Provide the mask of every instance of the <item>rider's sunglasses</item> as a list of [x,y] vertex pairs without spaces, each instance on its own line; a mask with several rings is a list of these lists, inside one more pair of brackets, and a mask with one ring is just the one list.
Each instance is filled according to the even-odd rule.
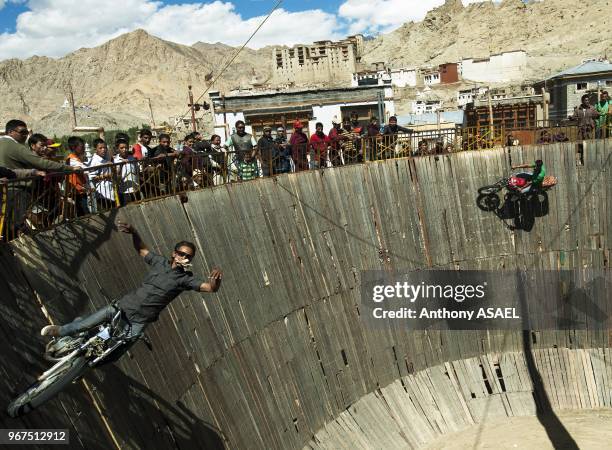
[[177,255],[183,258],[189,259],[189,260],[193,258],[194,255],[192,254],[187,253],[180,251],[176,250],[178,251],[175,251],[176,255]]

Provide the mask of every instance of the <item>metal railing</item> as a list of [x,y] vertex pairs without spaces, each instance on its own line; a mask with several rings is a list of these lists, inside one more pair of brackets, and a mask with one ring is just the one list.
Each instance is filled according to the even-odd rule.
[[[0,226],[3,241],[11,240],[23,233],[33,233],[76,218],[105,211],[129,204],[227,183],[244,181],[286,173],[320,169],[390,159],[445,154],[462,151],[483,149],[516,144],[541,144],[579,140],[582,135],[579,129],[575,126],[535,127],[528,129],[493,129],[461,128],[421,131],[413,133],[366,137],[346,133],[318,144],[305,143],[290,145],[276,142],[251,152],[233,152],[224,150],[216,152],[183,154],[138,160],[129,160],[90,167],[78,172],[65,172],[49,173],[43,177],[31,177],[0,181]],[[610,130],[603,129],[599,136],[608,137]]]

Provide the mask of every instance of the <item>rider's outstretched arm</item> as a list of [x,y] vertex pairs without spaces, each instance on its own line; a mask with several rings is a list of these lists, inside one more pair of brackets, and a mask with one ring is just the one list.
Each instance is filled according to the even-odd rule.
[[130,224],[118,221],[117,224],[119,231],[132,235],[133,245],[134,247],[141,257],[145,257],[149,254],[149,250],[145,243],[143,242],[136,229],[132,226]]
[[524,164],[520,165],[512,166],[512,169],[530,168],[533,166],[530,164]]
[[219,288],[221,284],[222,274],[221,270],[218,268],[214,268],[211,272],[209,278],[209,282],[200,284],[199,292],[216,292]]

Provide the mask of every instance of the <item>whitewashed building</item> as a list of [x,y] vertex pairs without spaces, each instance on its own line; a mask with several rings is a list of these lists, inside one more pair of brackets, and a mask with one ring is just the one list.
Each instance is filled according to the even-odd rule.
[[463,58],[460,64],[460,72],[463,79],[472,81],[492,83],[517,81],[525,78],[527,67],[527,53],[523,50],[515,50],[491,55],[487,58]]
[[459,90],[456,95],[457,99],[457,103],[460,108],[465,107],[467,104],[475,102],[473,101],[487,92],[487,87],[474,87],[474,88],[462,90]]
[[416,100],[411,102],[412,113],[418,115],[430,113],[435,112],[442,108],[443,102],[440,100]]
[[353,74],[352,79],[351,86],[355,87],[359,86],[376,85],[390,85],[394,87],[415,87],[417,84],[417,71],[413,68],[399,68],[395,69],[385,69],[369,71],[357,72]]

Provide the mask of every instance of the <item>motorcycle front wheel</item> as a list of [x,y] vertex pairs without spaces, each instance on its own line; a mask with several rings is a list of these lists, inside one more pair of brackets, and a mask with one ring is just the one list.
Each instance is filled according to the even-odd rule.
[[484,186],[478,189],[478,193],[482,195],[489,195],[494,194],[500,191],[502,188],[499,183],[497,183],[493,185]]
[[61,371],[43,380],[36,382],[32,385],[22,394],[12,401],[7,408],[7,412],[10,417],[16,418],[24,415],[56,396],[61,391],[67,387],[70,383],[81,375],[87,368],[87,359],[83,356],[79,356],[66,365]]

